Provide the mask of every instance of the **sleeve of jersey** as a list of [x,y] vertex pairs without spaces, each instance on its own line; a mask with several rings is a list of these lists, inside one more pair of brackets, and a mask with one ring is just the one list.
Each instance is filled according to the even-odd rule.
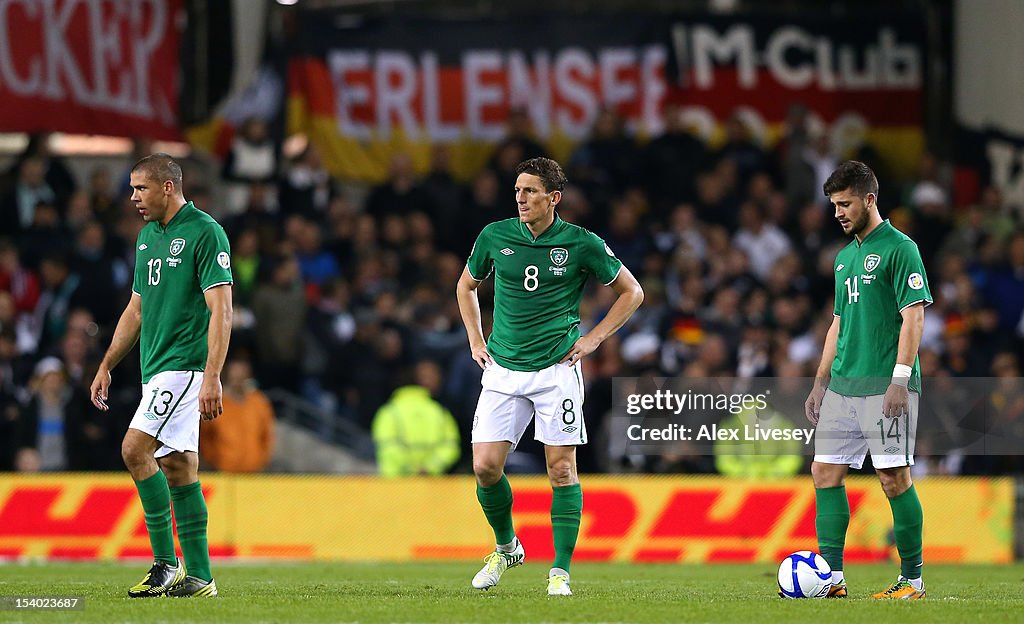
[[613,251],[600,237],[588,231],[585,247],[585,268],[593,274],[604,285],[610,285],[617,277],[623,266],[622,262],[615,256]]
[[491,255],[491,247],[487,228],[481,231],[472,248],[467,263],[467,268],[471,277],[478,282],[486,279],[490,274],[493,269],[493,259]]
[[933,302],[922,260],[917,246],[913,243],[908,241],[897,246],[892,269],[893,286],[898,306],[900,311],[914,304],[923,302],[927,306]]
[[141,234],[136,243],[136,261],[133,276],[132,292],[137,295],[141,296],[142,290],[142,283],[144,279],[143,273],[145,269],[144,264],[140,259],[138,249],[141,243],[140,244]]
[[833,316],[837,317],[841,317],[841,303],[843,294],[841,288],[841,283],[838,277],[838,271],[839,263],[837,258],[834,267],[834,273],[835,277]]
[[196,270],[201,288],[204,292],[215,286],[233,283],[230,259],[230,246],[225,232],[219,225],[211,224],[205,231],[197,244],[196,259]]

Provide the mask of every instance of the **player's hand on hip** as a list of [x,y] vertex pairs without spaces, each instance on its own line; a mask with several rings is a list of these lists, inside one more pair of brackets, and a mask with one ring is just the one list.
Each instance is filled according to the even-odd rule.
[[471,347],[472,356],[475,362],[479,365],[481,369],[485,369],[494,362],[488,352],[485,343],[478,346]]
[[106,402],[108,398],[108,393],[111,382],[111,375],[109,371],[101,367],[97,372],[90,388],[90,395],[92,403],[99,409],[106,412],[109,408]]
[[805,415],[808,421],[816,426],[820,417],[820,409],[826,389],[826,387],[815,384],[808,397],[805,402]]
[[223,411],[222,398],[222,388],[219,376],[215,375],[206,375],[201,386],[199,396],[199,409],[202,420],[212,420],[218,417]]
[[574,365],[584,357],[590,354],[596,350],[600,343],[595,339],[591,338],[588,334],[578,339],[573,346],[560,363]]
[[907,387],[897,384],[890,384],[883,398],[882,412],[885,418],[894,418],[909,414],[909,392]]

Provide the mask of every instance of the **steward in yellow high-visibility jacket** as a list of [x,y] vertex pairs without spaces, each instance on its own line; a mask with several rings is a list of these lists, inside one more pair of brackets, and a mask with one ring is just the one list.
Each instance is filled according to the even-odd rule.
[[770,408],[766,410],[747,410],[727,417],[718,425],[719,429],[740,430],[739,441],[718,440],[714,443],[715,467],[719,473],[726,476],[753,479],[775,479],[791,477],[799,473],[804,463],[802,442],[797,440],[756,440],[746,439],[744,433],[756,428],[788,430],[794,428],[793,423],[780,413]]
[[446,473],[460,458],[460,441],[457,423],[451,413],[432,397],[426,388],[416,385],[407,385],[397,389],[383,406],[376,413],[372,427],[372,433],[376,448],[378,470],[381,475],[387,477],[418,475],[438,475]]

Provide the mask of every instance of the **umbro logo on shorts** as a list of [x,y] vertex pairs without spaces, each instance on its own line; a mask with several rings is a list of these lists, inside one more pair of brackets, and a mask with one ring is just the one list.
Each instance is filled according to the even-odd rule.
[[577,430],[577,427],[573,426],[567,426],[562,429],[562,431],[568,433],[572,433]]
[[154,421],[160,419],[157,415],[152,412],[146,412],[145,411],[144,416],[147,420],[152,420]]
[[507,247],[500,250],[500,253],[507,256],[514,255],[515,251]]
[[888,453],[896,453],[900,452],[900,448],[895,446],[885,447],[884,451]]

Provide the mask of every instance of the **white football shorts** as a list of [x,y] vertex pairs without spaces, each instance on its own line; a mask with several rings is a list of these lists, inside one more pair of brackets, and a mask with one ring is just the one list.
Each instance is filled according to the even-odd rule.
[[913,465],[919,406],[919,393],[909,392],[909,414],[893,418],[883,417],[882,408],[884,395],[860,396],[848,397],[826,390],[820,409],[820,415],[815,434],[815,461],[820,463],[848,465],[856,469],[862,468],[867,452],[871,453],[874,468],[891,468]]
[[163,457],[173,452],[198,451],[200,419],[199,406],[199,394],[204,374],[196,371],[165,371],[153,376],[150,381],[142,386],[142,399],[129,427],[144,432],[163,444],[154,454],[155,457]]
[[509,441],[515,449],[531,420],[535,420],[535,439],[548,446],[571,446],[587,444],[587,434],[582,409],[584,394],[581,364],[572,365],[557,363],[538,371],[517,371],[506,369],[495,362],[487,366],[482,376],[482,389],[473,420],[472,443]]

